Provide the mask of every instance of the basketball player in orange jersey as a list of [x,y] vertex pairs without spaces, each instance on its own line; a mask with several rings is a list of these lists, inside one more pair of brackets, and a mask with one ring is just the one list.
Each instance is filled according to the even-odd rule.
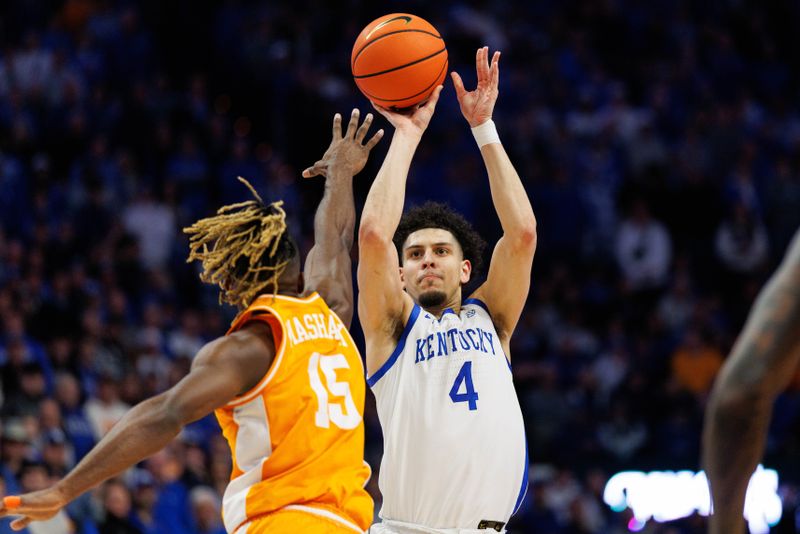
[[779,268],[758,295],[744,328],[720,373],[709,400],[705,416],[703,442],[703,464],[709,481],[713,505],[713,514],[709,520],[709,534],[741,534],[745,532],[743,513],[748,482],[764,452],[774,401],[796,375],[800,364],[800,230],[795,236]]
[[82,493],[158,451],[176,437],[183,426],[214,411],[231,449],[234,469],[222,503],[226,531],[239,534],[284,533],[340,533],[365,532],[373,518],[373,502],[364,487],[371,473],[363,460],[364,434],[362,417],[365,389],[361,357],[347,329],[354,311],[350,251],[352,245],[355,216],[351,178],[363,169],[370,151],[382,137],[382,130],[363,143],[373,117],[369,115],[359,128],[359,110],[354,110],[344,137],[341,132],[341,116],[335,115],[332,142],[321,160],[303,172],[304,177],[326,176],[325,191],[314,220],[315,241],[301,274],[299,252],[287,230],[281,201],[266,206],[248,184],[256,199],[221,208],[216,216],[200,220],[184,231],[191,235],[189,260],[202,261],[201,280],[221,286],[220,299],[242,309],[226,335],[205,345],[194,359],[190,373],[169,390],[134,407],[65,478],[47,490],[4,498],[0,516],[20,515],[11,526],[18,531],[34,520],[46,520]]

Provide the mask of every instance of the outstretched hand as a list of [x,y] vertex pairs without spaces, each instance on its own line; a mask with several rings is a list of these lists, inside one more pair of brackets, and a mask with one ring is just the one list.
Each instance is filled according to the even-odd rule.
[[488,47],[479,48],[476,54],[477,88],[472,91],[467,91],[459,74],[455,72],[451,73],[457,97],[462,113],[472,128],[479,126],[492,118],[493,109],[498,96],[500,51],[495,51],[489,65],[488,58]]
[[67,503],[59,490],[55,486],[44,490],[34,492],[20,496],[8,496],[4,498],[0,507],[0,517],[12,515],[21,517],[11,522],[11,528],[16,531],[24,529],[30,522],[50,519],[60,511]]
[[366,144],[363,143],[374,117],[371,113],[367,115],[363,123],[359,127],[360,110],[353,109],[347,130],[342,136],[342,118],[340,114],[335,114],[333,122],[332,141],[322,158],[313,165],[303,171],[302,176],[308,178],[320,175],[327,177],[337,172],[351,177],[359,173],[365,166],[369,153],[383,137],[384,130],[378,130]]
[[417,107],[405,112],[394,111],[384,108],[378,107],[373,103],[373,108],[386,118],[395,128],[398,132],[402,132],[416,136],[420,138],[428,126],[432,117],[443,86],[439,85],[435,89],[427,101]]

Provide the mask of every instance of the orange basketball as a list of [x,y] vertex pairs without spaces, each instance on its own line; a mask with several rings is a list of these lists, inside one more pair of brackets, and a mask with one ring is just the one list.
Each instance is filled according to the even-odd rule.
[[427,99],[436,87],[442,83],[448,68],[448,56],[444,41],[436,29],[424,19],[411,14],[395,13],[383,16],[370,23],[357,38],[351,56],[351,68],[356,84],[363,94],[378,106],[397,109],[409,107]]

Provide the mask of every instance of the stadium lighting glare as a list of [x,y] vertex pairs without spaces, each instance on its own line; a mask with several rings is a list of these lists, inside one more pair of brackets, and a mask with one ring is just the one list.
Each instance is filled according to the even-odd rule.
[[[648,521],[665,522],[687,517],[695,512],[708,517],[711,507],[709,490],[705,472],[681,471],[655,471],[646,473],[641,471],[625,471],[613,475],[606,484],[603,497],[605,503],[614,511],[620,512],[627,508],[632,509],[633,517],[627,526],[631,532],[641,531]],[[747,491],[744,512],[751,534],[765,534],[780,521],[782,514],[782,502],[777,492],[779,477],[777,472],[759,465],[750,480]]]

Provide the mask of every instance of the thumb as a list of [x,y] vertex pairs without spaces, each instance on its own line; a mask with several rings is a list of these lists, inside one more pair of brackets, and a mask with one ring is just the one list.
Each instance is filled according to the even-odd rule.
[[467,92],[465,88],[462,80],[460,76],[456,71],[451,72],[451,76],[456,93],[458,99],[460,100],[465,93]]
[[438,85],[434,90],[432,94],[429,98],[423,105],[422,107],[426,107],[429,108],[434,109],[439,99],[440,94],[443,89],[443,85]]
[[25,517],[15,520],[10,524],[11,528],[15,531],[19,531],[23,529],[32,521],[32,517]]

